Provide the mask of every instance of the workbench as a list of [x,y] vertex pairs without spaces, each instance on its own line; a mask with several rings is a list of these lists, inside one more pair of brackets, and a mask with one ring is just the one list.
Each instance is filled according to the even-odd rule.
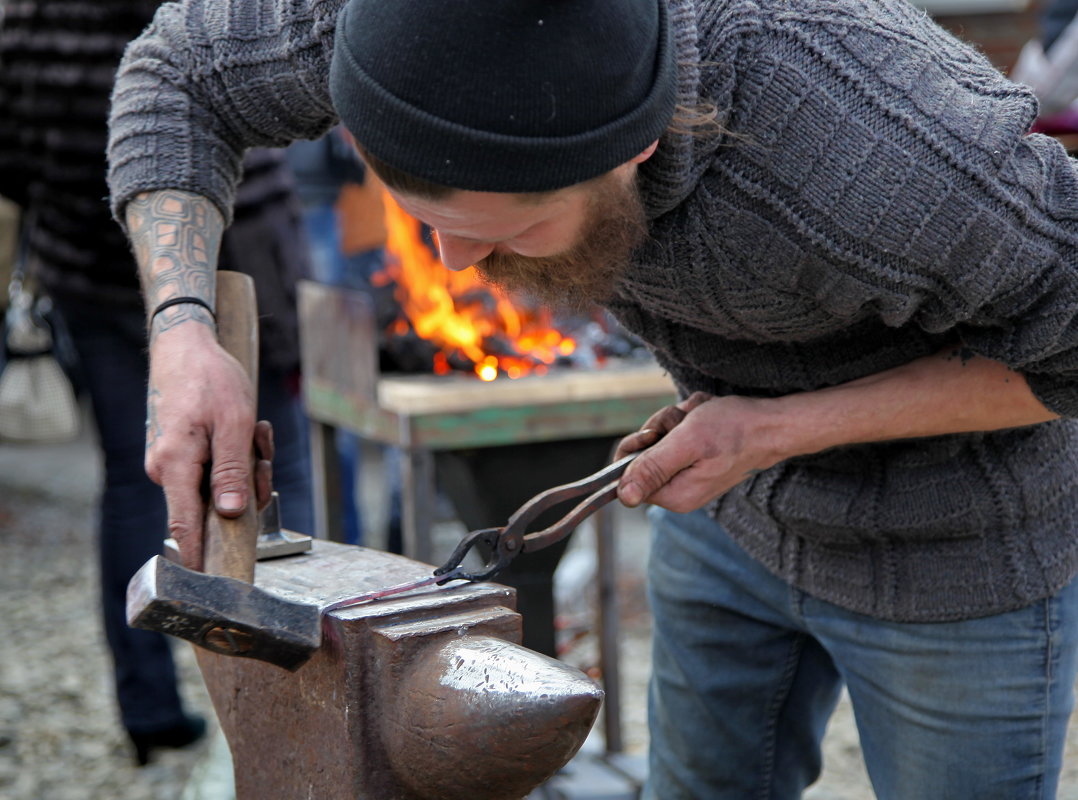
[[[335,496],[333,476],[335,468],[334,432],[338,427],[371,441],[401,449],[402,527],[405,555],[430,564],[432,558],[431,533],[435,503],[434,455],[436,451],[624,434],[637,430],[652,413],[676,399],[671,379],[654,362],[625,360],[595,369],[551,369],[547,374],[483,382],[471,375],[381,375],[378,369],[377,337],[370,300],[365,294],[302,280],[298,287],[304,401],[312,426],[318,536],[334,539]],[[617,718],[616,599],[614,588],[613,532],[609,514],[597,515],[597,539],[599,544],[600,646],[607,697],[607,746],[610,751],[620,751],[620,723]]]

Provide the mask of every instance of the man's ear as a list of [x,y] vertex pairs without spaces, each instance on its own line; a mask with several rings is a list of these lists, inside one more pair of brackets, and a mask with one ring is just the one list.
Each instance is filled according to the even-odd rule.
[[628,163],[640,164],[649,159],[653,155],[657,148],[658,144],[658,139],[655,139],[646,149],[636,156],[631,159]]

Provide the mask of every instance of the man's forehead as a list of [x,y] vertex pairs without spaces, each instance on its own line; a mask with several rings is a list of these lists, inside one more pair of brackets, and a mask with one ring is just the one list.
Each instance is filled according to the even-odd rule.
[[401,207],[412,216],[437,228],[448,229],[458,226],[478,227],[491,226],[515,227],[524,224],[534,224],[571,208],[576,194],[571,189],[534,195],[466,191],[459,190],[438,198],[428,198],[389,189],[390,193]]

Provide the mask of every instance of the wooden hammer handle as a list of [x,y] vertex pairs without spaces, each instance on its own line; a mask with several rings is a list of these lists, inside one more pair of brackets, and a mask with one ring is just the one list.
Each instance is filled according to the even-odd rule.
[[[203,550],[203,568],[206,573],[236,578],[248,582],[253,582],[256,559],[258,525],[254,481],[255,456],[252,442],[248,487],[249,500],[246,511],[239,518],[225,518],[216,512],[212,499],[208,498],[204,527]],[[216,315],[219,341],[223,348],[240,362],[249,377],[257,403],[258,337],[257,305],[253,278],[242,273],[221,270],[217,273],[216,296]]]

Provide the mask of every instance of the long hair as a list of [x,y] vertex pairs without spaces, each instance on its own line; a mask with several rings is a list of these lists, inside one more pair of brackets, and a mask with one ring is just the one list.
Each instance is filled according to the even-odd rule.
[[691,106],[680,104],[675,107],[675,111],[667,130],[671,133],[703,138],[726,135],[732,133],[718,120],[719,114],[719,108],[712,102],[701,102]]

